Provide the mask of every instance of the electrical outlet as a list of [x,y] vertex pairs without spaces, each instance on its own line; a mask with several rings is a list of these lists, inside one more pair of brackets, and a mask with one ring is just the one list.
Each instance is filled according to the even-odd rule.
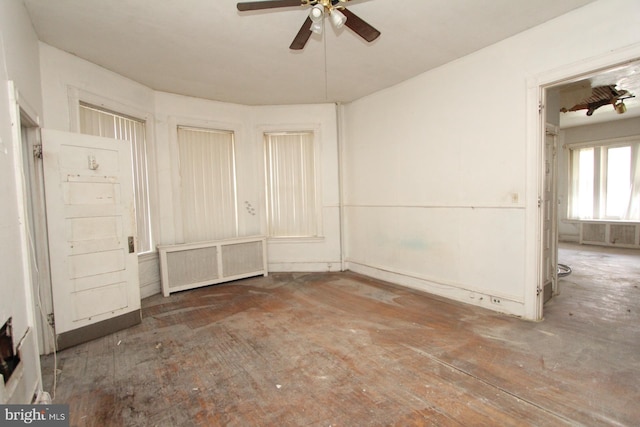
[[501,304],[501,302],[500,298],[492,296],[491,298],[490,296],[490,300],[493,304],[497,304],[497,305]]

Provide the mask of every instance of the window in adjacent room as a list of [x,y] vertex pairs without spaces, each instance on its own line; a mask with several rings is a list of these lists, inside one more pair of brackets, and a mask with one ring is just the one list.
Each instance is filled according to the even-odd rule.
[[80,133],[129,141],[132,145],[132,162],[137,231],[138,239],[138,254],[154,251],[153,247],[150,212],[149,195],[145,121],[115,112],[103,109],[84,103],[80,103],[79,113],[80,125]]
[[601,142],[597,144],[570,147],[570,189],[569,218],[578,219],[613,220],[640,221],[640,138],[632,140],[622,141]]
[[292,132],[265,133],[264,137],[265,151],[265,172],[267,207],[268,235],[272,237],[315,237],[319,235],[319,217],[316,184],[316,158],[314,142],[314,131]]
[[183,235],[185,243],[238,237],[238,224],[234,135],[231,131],[178,126],[179,166],[181,185],[181,196]]

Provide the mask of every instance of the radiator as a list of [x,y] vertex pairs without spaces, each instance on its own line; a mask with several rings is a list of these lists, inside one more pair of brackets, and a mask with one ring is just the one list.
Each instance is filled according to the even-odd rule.
[[640,248],[640,224],[636,223],[603,222],[582,222],[580,225],[580,244],[591,244],[605,246],[610,246],[634,248]]
[[262,237],[252,237],[203,242],[189,244],[163,245],[158,246],[163,294],[165,297],[174,292],[260,275],[267,276],[266,238]]

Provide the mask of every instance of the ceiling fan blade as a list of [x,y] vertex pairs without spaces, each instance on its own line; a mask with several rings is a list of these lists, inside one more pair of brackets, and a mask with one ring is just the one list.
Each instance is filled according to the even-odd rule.
[[312,20],[308,16],[290,46],[290,49],[295,50],[300,50],[304,48],[312,33],[311,28],[312,24]]
[[381,34],[378,30],[360,18],[352,12],[345,8],[340,10],[347,18],[345,25],[348,27],[364,39],[369,42],[371,42],[380,36]]
[[268,0],[266,1],[257,1],[241,2],[237,3],[237,9],[240,11],[246,11],[267,9],[284,7],[299,6],[303,5],[301,0]]

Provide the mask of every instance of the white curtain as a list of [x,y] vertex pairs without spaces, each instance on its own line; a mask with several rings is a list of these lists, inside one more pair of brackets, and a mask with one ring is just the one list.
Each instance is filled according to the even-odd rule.
[[636,138],[631,143],[617,142],[609,144],[573,148],[570,152],[570,180],[569,217],[575,219],[588,219],[640,221],[640,143]]
[[594,200],[593,194],[594,188],[594,149],[590,146],[589,148],[577,149],[571,151],[570,197],[570,201],[569,206],[570,208],[569,217],[579,219],[592,219],[594,210],[593,204]]
[[299,133],[271,133],[265,134],[265,153],[268,220],[268,235],[274,237],[310,237],[318,235],[318,215],[316,199],[316,179],[314,145],[314,132],[301,132]]
[[80,104],[80,132],[86,134],[129,141],[132,145],[132,162],[138,245],[138,253],[149,252],[153,250],[150,215],[147,160],[146,153],[146,141],[145,122],[141,120],[96,108],[85,104]]
[[631,188],[629,200],[624,220],[640,220],[640,143],[637,142],[631,145]]
[[233,132],[183,127],[178,127],[178,136],[181,188],[181,198],[183,233],[185,243],[237,237],[238,233],[235,158]]

